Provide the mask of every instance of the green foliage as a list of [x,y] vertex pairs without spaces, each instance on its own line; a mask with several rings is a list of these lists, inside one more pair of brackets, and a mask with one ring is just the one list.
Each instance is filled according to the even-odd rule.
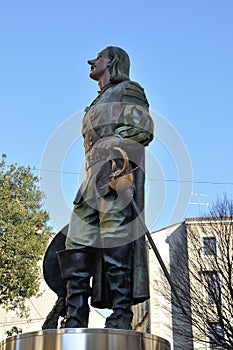
[[27,316],[27,311],[25,304],[26,299],[38,293],[41,275],[41,269],[39,265],[39,261],[42,257],[48,243],[50,228],[46,225],[49,218],[47,213],[43,208],[43,194],[40,190],[38,184],[39,180],[37,176],[33,175],[31,167],[17,166],[17,164],[6,165],[5,160],[6,156],[2,154],[2,160],[0,163],[0,249],[1,253],[0,258],[0,279],[1,283],[0,298],[0,303],[4,307],[8,309],[16,310],[20,316]]
[[22,329],[20,328],[15,327],[17,326],[13,326],[10,330],[6,331],[7,337],[9,337],[15,335],[20,334],[22,333]]

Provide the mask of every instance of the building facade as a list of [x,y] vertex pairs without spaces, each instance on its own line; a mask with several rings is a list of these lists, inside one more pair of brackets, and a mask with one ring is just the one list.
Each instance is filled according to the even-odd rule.
[[[184,314],[161,269],[153,251],[150,247],[149,250],[150,284],[151,298],[147,306],[148,316],[144,321],[149,323],[143,327],[152,333],[167,339],[174,350],[210,350],[231,349],[233,338],[233,295],[232,291],[233,279],[233,252],[232,248],[233,242],[232,218],[190,218],[176,224],[151,233],[152,237],[169,272],[173,284],[184,309]],[[134,323],[140,322],[136,318]]]

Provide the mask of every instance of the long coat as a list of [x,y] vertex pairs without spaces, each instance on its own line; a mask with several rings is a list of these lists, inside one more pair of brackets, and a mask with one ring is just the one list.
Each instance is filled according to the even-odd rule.
[[[133,304],[137,304],[146,300],[149,299],[149,286],[148,265],[148,261],[146,245],[144,233],[139,221],[136,218],[132,226],[134,231],[134,237],[138,238],[131,243],[131,247],[133,252],[131,278],[132,281],[131,290],[133,300]],[[91,301],[91,305],[98,308],[111,308],[112,304],[110,294],[109,286],[106,278],[105,267],[101,249],[99,249],[96,258],[95,268],[93,280]],[[135,185],[141,189],[140,194],[136,191],[134,198],[140,211],[142,209],[141,215],[143,220],[143,216],[144,180],[144,173],[140,170],[134,178]]]

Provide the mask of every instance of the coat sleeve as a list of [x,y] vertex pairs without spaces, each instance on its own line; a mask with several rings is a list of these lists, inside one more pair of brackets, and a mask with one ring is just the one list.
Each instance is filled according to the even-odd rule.
[[124,120],[128,120],[130,122],[127,124],[121,125],[116,128],[115,133],[121,136],[122,138],[134,141],[142,144],[146,146],[150,143],[153,138],[153,129],[154,127],[153,122],[149,114],[149,104],[145,95],[144,90],[138,83],[131,81],[126,87],[122,96],[122,102],[125,106],[123,114],[125,114],[123,118]]

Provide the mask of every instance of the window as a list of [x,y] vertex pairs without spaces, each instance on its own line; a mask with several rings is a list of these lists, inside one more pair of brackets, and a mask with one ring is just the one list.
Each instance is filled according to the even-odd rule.
[[216,238],[214,237],[206,237],[203,239],[204,243],[204,253],[207,255],[216,255]]
[[224,333],[222,328],[219,322],[210,322],[209,325],[209,330],[210,348],[212,350],[222,350],[225,348],[220,344],[223,344],[224,340]]
[[205,274],[206,279],[208,286],[208,300],[211,301],[218,301],[220,298],[220,290],[219,279],[218,275],[216,271],[206,271]]
[[205,237],[203,241],[204,241],[204,253],[207,255],[216,255],[216,238],[214,237]]

